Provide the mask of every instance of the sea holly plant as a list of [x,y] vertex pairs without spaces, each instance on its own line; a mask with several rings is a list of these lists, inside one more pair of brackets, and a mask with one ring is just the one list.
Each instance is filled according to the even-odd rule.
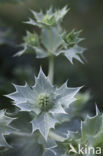
[[[41,10],[40,12],[31,11],[33,15],[33,18],[29,18],[29,21],[25,22],[27,24],[33,25],[34,27],[38,27],[40,33],[38,34],[34,31],[33,33],[29,32],[27,32],[25,37],[24,38],[24,42],[21,46],[24,48],[16,54],[16,56],[20,56],[25,53],[34,53],[36,56],[36,58],[43,58],[48,57],[50,61],[49,60],[50,64],[52,74],[53,72],[53,64],[54,56],[57,56],[61,54],[65,56],[71,63],[73,63],[73,59],[77,59],[77,60],[82,62],[83,64],[83,60],[82,55],[85,50],[85,48],[83,48],[78,44],[84,39],[79,37],[81,31],[77,31],[73,30],[70,32],[69,33],[64,30],[63,29],[61,25],[63,18],[67,13],[70,10],[66,7],[62,8],[64,9],[58,10],[54,10],[51,8],[45,13],[44,14]],[[52,75],[50,72],[51,80],[52,78],[51,74]],[[81,54],[81,58],[80,56]]]
[[[103,143],[103,116],[96,107],[96,116],[88,116],[86,111],[82,111],[85,105],[89,98],[88,94],[83,95],[79,92],[82,87],[69,87],[68,82],[66,82],[62,85],[58,86],[53,82],[54,76],[54,66],[55,68],[54,58],[59,57],[59,55],[64,55],[68,59],[70,63],[74,63],[74,58],[78,61],[83,63],[84,58],[83,55],[85,48],[80,47],[79,44],[83,39],[80,36],[81,31],[75,31],[74,29],[69,33],[62,29],[61,23],[64,17],[69,10],[66,6],[62,10],[55,10],[51,8],[44,13],[42,11],[38,12],[32,11],[33,17],[28,19],[30,20],[24,23],[34,26],[34,32],[27,31],[23,41],[25,42],[20,45],[24,48],[14,56],[20,56],[26,53],[34,53],[37,59],[47,57],[49,61],[48,76],[46,76],[41,67],[37,77],[35,75],[34,81],[34,85],[30,86],[27,82],[22,86],[13,84],[15,91],[5,96],[12,100],[11,101],[16,111],[11,113],[7,109],[6,111],[2,110],[0,112],[0,154],[4,156],[58,156],[91,156],[102,155],[101,150]],[[35,27],[38,27],[38,32],[35,31]]]

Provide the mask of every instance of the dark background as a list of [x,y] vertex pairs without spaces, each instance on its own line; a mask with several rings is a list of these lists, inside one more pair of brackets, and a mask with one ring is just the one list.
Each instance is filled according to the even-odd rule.
[[80,44],[87,49],[84,54],[87,61],[84,65],[75,60],[73,65],[68,63],[67,59],[61,56],[55,59],[55,83],[59,85],[63,84],[68,78],[70,86],[79,86],[84,85],[83,91],[89,90],[91,95],[91,102],[94,106],[96,102],[102,112],[103,108],[103,0],[25,0],[21,1],[15,0],[0,0],[0,104],[1,108],[6,108],[11,105],[9,99],[5,98],[3,95],[7,94],[15,90],[10,83],[23,84],[26,80],[29,84],[33,84],[34,72],[37,75],[40,66],[40,64],[47,75],[48,67],[48,59],[41,60],[43,59],[37,59],[32,55],[28,55],[26,54],[20,57],[13,57],[14,53],[20,50],[17,45],[22,42],[22,39],[25,34],[26,30],[31,30],[34,28],[21,23],[26,20],[31,16],[30,9],[34,9],[38,11],[41,10],[45,10],[52,6],[55,8],[61,8],[67,4],[71,9],[64,19],[63,25],[66,30],[70,31],[74,28],[78,30],[82,29],[83,31],[81,35],[86,39]]

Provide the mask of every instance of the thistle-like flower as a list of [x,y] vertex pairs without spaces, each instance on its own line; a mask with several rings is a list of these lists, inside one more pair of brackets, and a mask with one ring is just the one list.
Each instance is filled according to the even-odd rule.
[[79,44],[80,42],[84,40],[84,38],[81,38],[80,35],[82,31],[81,30],[79,31],[75,31],[75,29],[72,30],[72,31],[68,33],[64,33],[64,40],[66,44],[67,48],[68,46],[69,48]]
[[74,88],[68,88],[66,83],[62,86],[59,88],[54,87],[49,81],[48,77],[45,76],[42,70],[41,69],[37,77],[35,79],[35,84],[34,86],[30,88],[27,84],[24,86],[22,86],[14,85],[17,91],[6,96],[14,100],[14,104],[18,107],[23,111],[27,111],[32,112],[36,115],[35,116],[31,122],[32,124],[32,130],[33,132],[37,130],[39,130],[42,135],[43,135],[45,139],[47,139],[49,132],[50,129],[55,127],[56,123],[58,123],[59,122],[56,117],[57,114],[66,114],[65,109],[69,107],[69,106],[75,99],[74,97],[76,94],[80,89],[80,87]]
[[51,7],[44,15],[42,11],[38,12],[32,11],[32,13],[34,17],[33,19],[29,18],[29,21],[25,22],[25,23],[40,27],[41,28],[42,27],[46,27],[51,28],[49,27],[54,26],[59,22],[61,22],[63,18],[67,13],[69,9],[68,10],[66,5],[65,7],[60,10],[53,11],[53,10]]

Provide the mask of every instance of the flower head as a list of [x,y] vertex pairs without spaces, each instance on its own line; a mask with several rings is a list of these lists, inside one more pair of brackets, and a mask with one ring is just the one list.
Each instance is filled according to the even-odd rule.
[[30,46],[35,46],[39,45],[39,39],[37,34],[36,33],[32,33],[28,31],[27,30],[26,36],[24,38],[25,43],[26,43]]
[[38,12],[32,11],[32,13],[34,17],[32,20],[30,17],[29,21],[25,22],[28,24],[35,25],[39,27],[48,27],[48,28],[52,26],[54,26],[58,24],[58,22],[60,22],[67,13],[68,11],[67,7],[65,5],[65,7],[59,10],[53,11],[53,10],[51,7],[49,10],[48,9],[44,15],[42,11]]
[[24,86],[22,86],[14,85],[17,91],[6,96],[14,100],[15,105],[21,109],[23,111],[27,111],[32,112],[34,113],[36,117],[31,121],[32,123],[32,128],[33,132],[37,130],[38,129],[45,138],[46,140],[50,129],[54,127],[57,122],[59,122],[56,118],[55,114],[66,114],[65,109],[69,107],[69,106],[75,99],[74,97],[76,94],[80,89],[80,87],[76,88],[68,88],[66,82],[62,87],[58,88],[57,88],[51,84],[48,78],[48,77],[45,76],[42,70],[41,69],[37,77],[35,79],[35,84],[34,86],[30,88],[27,84]]
[[70,33],[66,34],[65,35],[64,39],[67,45],[67,47],[73,47],[73,46],[78,44],[79,43],[84,39],[80,37],[80,33],[83,31],[79,30],[81,31],[75,31],[75,29],[73,29]]

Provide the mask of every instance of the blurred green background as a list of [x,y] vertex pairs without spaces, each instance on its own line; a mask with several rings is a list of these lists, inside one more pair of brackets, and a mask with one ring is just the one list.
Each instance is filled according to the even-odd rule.
[[33,84],[34,78],[34,72],[36,76],[41,65],[46,74],[48,70],[48,59],[37,59],[32,55],[24,55],[20,57],[13,57],[14,54],[21,49],[17,46],[22,42],[22,39],[25,34],[26,30],[31,30],[34,28],[31,26],[29,26],[23,23],[23,21],[27,20],[30,15],[31,17],[30,9],[34,9],[37,11],[41,10],[45,10],[52,6],[55,8],[61,8],[67,4],[71,9],[64,19],[63,25],[66,30],[70,31],[74,28],[77,30],[83,29],[81,36],[86,39],[80,44],[87,49],[84,54],[86,60],[87,60],[85,64],[81,64],[75,60],[73,66],[68,62],[66,58],[60,56],[55,59],[55,83],[59,85],[63,84],[68,78],[70,86],[79,86],[84,85],[83,92],[89,89],[91,96],[91,103],[90,108],[97,103],[102,112],[103,108],[103,51],[103,0],[43,0],[0,0],[0,104],[1,108],[8,107],[10,103],[9,99],[7,99],[2,95],[15,91],[11,83],[22,84],[26,81],[30,84]]

